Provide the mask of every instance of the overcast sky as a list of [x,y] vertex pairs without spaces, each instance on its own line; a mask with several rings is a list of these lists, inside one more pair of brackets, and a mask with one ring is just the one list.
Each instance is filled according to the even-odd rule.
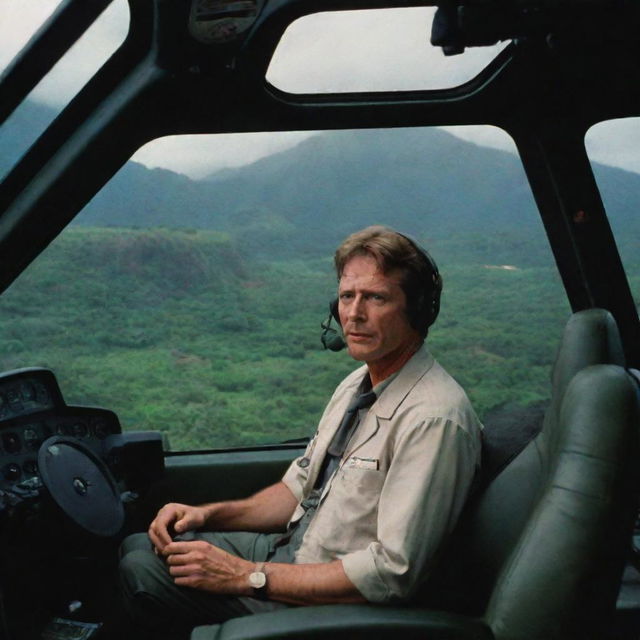
[[[428,44],[432,12],[431,8],[409,8],[398,10],[346,12],[308,16],[291,25],[276,52],[267,76],[270,82],[284,90],[295,92],[442,88],[456,85],[472,77],[494,57],[501,47],[471,49],[460,56],[447,57]],[[161,166],[199,178],[223,166],[237,166],[293,145],[310,134],[298,132],[205,136],[185,136],[165,138],[146,145],[132,158],[149,166]],[[75,94],[123,40],[127,32],[128,8],[125,0],[115,0],[85,36],[34,91],[33,98],[58,108]],[[0,69],[5,67],[38,27],[55,9],[58,0],[0,0]],[[635,122],[618,122],[601,125],[587,136],[587,146],[593,159],[640,173],[640,129]],[[479,126],[450,128],[454,134],[480,144],[515,151],[511,139],[500,129]]]

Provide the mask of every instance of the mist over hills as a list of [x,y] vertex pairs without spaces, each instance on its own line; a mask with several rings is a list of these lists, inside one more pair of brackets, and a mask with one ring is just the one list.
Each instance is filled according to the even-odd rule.
[[[353,230],[372,223],[388,223],[419,237],[443,237],[458,231],[481,232],[488,223],[508,226],[518,211],[518,226],[538,225],[534,205],[518,160],[510,154],[476,146],[437,129],[399,129],[382,131],[325,132],[306,140],[295,147],[240,168],[222,170],[198,182],[161,170],[149,170],[129,163],[91,203],[83,216],[83,224],[120,224],[182,226],[230,231],[243,243],[250,243],[259,234],[263,250],[272,244],[282,250],[283,241],[297,249],[323,251]],[[495,202],[496,192],[502,197],[498,207]]]
[[[390,224],[432,246],[446,244],[448,249],[492,255],[497,251],[505,262],[512,257],[536,263],[542,258],[530,247],[530,237],[544,234],[519,158],[512,154],[467,143],[442,130],[425,128],[325,132],[305,140],[294,147],[242,167],[215,172],[203,180],[194,180],[166,169],[151,169],[129,161],[79,215],[74,224],[96,226],[159,227],[228,231],[242,252],[269,256],[304,255],[326,255],[348,232],[373,223]],[[594,168],[615,228],[625,229],[623,243],[640,231],[634,215],[640,206],[640,174],[595,164]],[[0,168],[7,168],[9,150],[24,147],[24,131],[32,131],[52,117],[47,107],[30,102],[17,118],[11,119],[3,129],[0,144]]]

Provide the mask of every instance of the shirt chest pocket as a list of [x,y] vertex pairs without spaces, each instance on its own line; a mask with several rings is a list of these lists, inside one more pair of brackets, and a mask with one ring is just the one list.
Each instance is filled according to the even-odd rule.
[[320,507],[314,526],[314,535],[323,548],[337,555],[364,548],[377,537],[377,520],[378,504],[386,474],[378,469],[360,468],[346,464],[335,473],[329,491]]
[[372,502],[377,503],[387,474],[379,469],[377,460],[349,459],[337,472],[334,481],[337,486],[332,486],[332,491],[339,491],[344,494],[343,500],[350,504],[353,499],[359,504],[364,498],[368,503]]

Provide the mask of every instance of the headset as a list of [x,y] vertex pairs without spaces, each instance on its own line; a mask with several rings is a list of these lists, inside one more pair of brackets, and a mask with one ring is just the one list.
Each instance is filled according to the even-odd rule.
[[[407,298],[407,315],[411,326],[422,334],[429,327],[434,323],[439,313],[443,281],[435,262],[428,252],[409,236],[396,232],[410,243],[424,260],[424,271],[425,275],[419,295],[411,299]],[[331,327],[332,318],[341,326],[338,310],[339,299],[336,298],[329,303],[329,314],[327,319],[321,323],[322,333],[320,338],[324,348],[336,352],[344,348],[346,344],[337,330]]]

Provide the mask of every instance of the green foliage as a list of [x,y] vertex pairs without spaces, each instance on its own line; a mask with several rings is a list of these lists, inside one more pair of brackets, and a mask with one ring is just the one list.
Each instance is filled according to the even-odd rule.
[[[441,316],[429,336],[430,347],[447,369],[465,386],[481,416],[500,406],[531,406],[547,398],[549,369],[560,333],[569,311],[522,168],[516,155],[468,144],[436,128],[325,132],[247,166],[221,171],[203,181],[129,162],[89,204],[69,229],[40,257],[0,299],[0,370],[39,365],[54,368],[68,402],[102,405],[116,410],[125,429],[158,429],[168,433],[175,449],[218,447],[276,441],[309,435],[336,383],[355,366],[346,354],[322,352],[318,335],[336,286],[328,256],[345,234],[372,223],[389,224],[422,240],[439,263],[445,282]],[[593,165],[635,293],[640,290],[637,204],[640,175]],[[31,143],[29,136],[54,116],[46,108],[29,102],[7,122],[0,135],[0,173]]]
[[[319,323],[327,317],[329,300],[335,295],[335,280],[330,259],[296,259],[262,262],[240,257],[231,238],[223,233],[171,231],[165,229],[121,230],[74,227],[61,236],[0,300],[0,368],[4,370],[25,366],[47,366],[55,370],[68,403],[106,406],[117,412],[125,429],[156,429],[167,433],[174,450],[197,449],[275,442],[310,435],[334,387],[355,365],[345,352],[335,354],[321,350]],[[547,397],[549,368],[568,309],[554,270],[533,265],[511,270],[486,266],[472,250],[454,250],[442,243],[445,290],[440,318],[428,338],[432,351],[445,367],[465,386],[481,416],[502,404],[532,405]]]

